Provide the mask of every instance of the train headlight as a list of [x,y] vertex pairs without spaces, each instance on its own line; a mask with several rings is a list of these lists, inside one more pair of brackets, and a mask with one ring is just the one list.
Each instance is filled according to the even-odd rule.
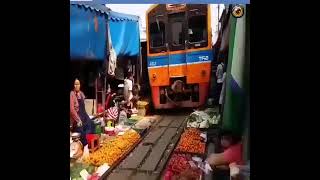
[[202,76],[206,76],[206,71],[204,70],[202,70],[201,73]]
[[153,74],[152,77],[153,80],[157,79],[156,78],[156,74]]

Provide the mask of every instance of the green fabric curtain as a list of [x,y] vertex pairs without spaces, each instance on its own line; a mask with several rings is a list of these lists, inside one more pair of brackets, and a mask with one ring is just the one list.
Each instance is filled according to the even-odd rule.
[[245,127],[246,111],[250,112],[247,106],[249,106],[248,100],[249,100],[249,60],[248,51],[249,53],[249,40],[246,25],[247,18],[246,7],[245,8],[245,15],[240,18],[235,18],[231,15],[229,18],[230,27],[229,51],[228,58],[228,64],[226,80],[226,94],[223,117],[222,126],[227,129],[243,134]]

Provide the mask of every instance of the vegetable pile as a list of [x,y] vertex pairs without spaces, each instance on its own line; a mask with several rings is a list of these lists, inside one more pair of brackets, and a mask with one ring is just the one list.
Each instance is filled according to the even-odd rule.
[[114,139],[109,141],[102,145],[103,146],[96,151],[92,153],[90,153],[88,157],[84,159],[84,163],[91,164],[95,166],[99,166],[105,163],[106,163],[110,166],[126,153],[127,153],[130,148],[140,139],[140,135],[135,131],[131,130],[126,132],[121,136],[119,136]]
[[70,172],[70,176],[72,180],[74,179],[79,180],[77,179],[82,180],[82,176],[81,178],[80,173],[83,169],[86,169],[89,174],[90,174],[94,173],[95,169],[95,167],[90,165],[80,164],[82,163],[75,163],[72,167],[71,165]]
[[175,150],[176,152],[189,153],[200,154],[204,154],[205,152],[205,143],[201,142],[203,141],[203,138],[200,136],[201,132],[197,129],[193,128],[189,128],[191,129],[188,129],[182,134],[179,142]]
[[218,124],[218,123],[220,119],[220,115],[212,109],[210,108],[209,108],[204,111],[196,111],[190,114],[187,118],[188,122],[187,123],[187,127],[200,128],[209,128],[210,126],[211,125]]

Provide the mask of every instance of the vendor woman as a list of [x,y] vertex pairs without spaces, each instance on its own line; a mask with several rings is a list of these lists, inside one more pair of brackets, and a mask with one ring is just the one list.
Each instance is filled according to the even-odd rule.
[[93,122],[89,117],[85,109],[85,105],[84,101],[85,97],[83,92],[81,91],[80,90],[80,81],[77,79],[75,79],[74,84],[74,89],[71,91],[70,96],[70,112],[72,123],[76,126],[75,131],[81,133],[81,141],[84,147],[87,143],[86,136],[86,134],[90,134],[93,133],[94,126]]

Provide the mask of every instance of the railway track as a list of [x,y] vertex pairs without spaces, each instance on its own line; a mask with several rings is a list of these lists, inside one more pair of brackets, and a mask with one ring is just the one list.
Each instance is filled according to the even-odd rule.
[[107,176],[103,179],[114,180],[153,180],[160,179],[162,173],[170,156],[176,145],[186,125],[186,117],[190,114],[190,110],[175,111],[163,111],[159,113],[163,118],[149,131],[145,137],[127,157]]

